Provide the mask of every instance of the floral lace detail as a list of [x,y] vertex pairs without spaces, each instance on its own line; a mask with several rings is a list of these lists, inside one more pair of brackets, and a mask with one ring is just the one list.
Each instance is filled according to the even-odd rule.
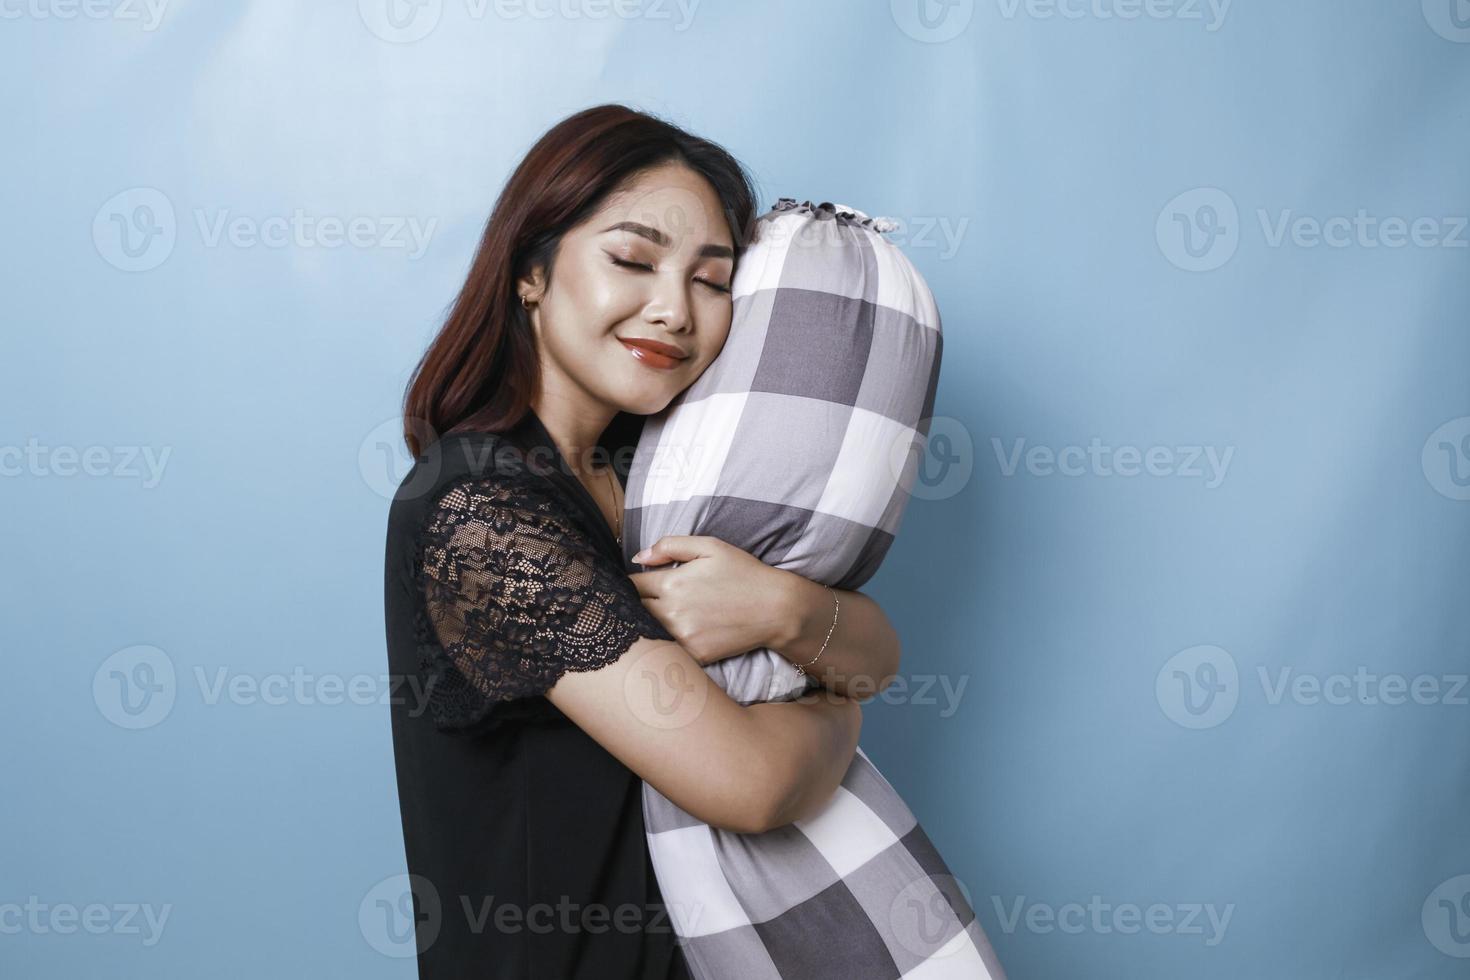
[[641,636],[670,640],[674,639],[643,604],[635,586],[618,564],[600,551],[546,478],[523,472],[472,477],[451,486],[439,497],[421,529],[415,563],[424,600],[416,620],[430,712],[437,726],[445,730],[485,729],[487,722],[536,714],[535,696],[544,694],[565,672],[594,670],[618,659]]

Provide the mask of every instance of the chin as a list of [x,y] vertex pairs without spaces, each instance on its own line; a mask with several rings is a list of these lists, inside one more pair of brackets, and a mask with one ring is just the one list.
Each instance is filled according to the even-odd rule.
[[605,392],[608,402],[618,406],[621,411],[641,415],[654,415],[667,407],[686,385],[684,381],[684,372],[678,369],[670,373],[656,373],[633,363],[626,375],[609,377],[610,384]]
[[676,395],[677,391],[662,392],[650,389],[645,389],[635,393],[631,392],[616,400],[621,411],[639,415],[652,415],[660,412],[667,407]]

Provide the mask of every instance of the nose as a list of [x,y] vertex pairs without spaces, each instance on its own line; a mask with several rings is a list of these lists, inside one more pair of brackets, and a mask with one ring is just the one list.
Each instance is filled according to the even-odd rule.
[[665,330],[674,333],[686,333],[693,327],[689,291],[692,285],[671,275],[657,277],[652,293],[642,312],[645,322],[661,325]]

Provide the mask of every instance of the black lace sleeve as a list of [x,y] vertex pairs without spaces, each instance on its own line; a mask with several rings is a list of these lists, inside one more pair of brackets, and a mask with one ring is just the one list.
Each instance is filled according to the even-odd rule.
[[534,474],[521,473],[471,479],[454,485],[438,498],[421,530],[418,565],[424,597],[423,616],[432,632],[428,661],[431,709],[439,729],[486,731],[486,719],[499,721],[527,713],[525,699],[544,694],[566,671],[591,671],[616,660],[641,636],[671,640],[672,636],[646,607],[624,570],[597,548],[550,485]]

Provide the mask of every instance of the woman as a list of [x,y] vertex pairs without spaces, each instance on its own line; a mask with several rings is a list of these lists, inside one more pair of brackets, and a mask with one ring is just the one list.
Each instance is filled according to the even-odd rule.
[[[749,178],[723,149],[642,113],[612,104],[576,113],[548,131],[517,168],[495,206],[467,281],[411,382],[405,401],[405,438],[416,460],[393,502],[388,523],[385,594],[390,670],[401,683],[392,703],[393,736],[408,868],[412,877],[420,977],[666,978],[688,976],[646,851],[639,779],[712,826],[757,833],[816,812],[835,790],[855,753],[861,708],[841,691],[879,691],[897,668],[898,640],[882,611],[866,595],[839,591],[843,622],[834,630],[830,591],[711,538],[668,539],[649,561],[681,564],[629,579],[621,555],[621,520],[629,454],[645,416],[662,410],[712,362],[732,323],[729,285],[755,212]],[[833,692],[823,698],[741,707],[716,686],[699,665],[763,646],[803,663],[822,650]]]

